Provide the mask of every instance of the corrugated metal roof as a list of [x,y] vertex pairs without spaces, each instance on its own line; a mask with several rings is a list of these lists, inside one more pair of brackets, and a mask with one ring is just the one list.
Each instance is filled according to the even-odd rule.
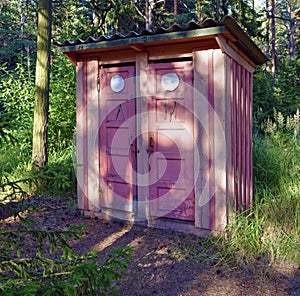
[[264,63],[268,60],[266,57],[257,46],[241,28],[234,19],[229,16],[225,16],[222,20],[218,22],[209,18],[200,24],[194,22],[190,22],[185,26],[180,26],[175,24],[169,28],[158,27],[152,31],[148,30],[143,30],[139,33],[135,32],[131,32],[126,35],[118,33],[113,35],[103,35],[97,38],[89,37],[86,40],[78,39],[74,41],[67,40],[63,42],[55,42],[55,45],[59,46],[64,53],[81,52],[85,50],[125,46],[131,46],[137,44],[141,44],[145,45],[151,43],[184,38],[189,38],[206,37],[227,34],[227,39],[233,39],[234,44],[250,58],[255,64],[259,65]]
[[184,26],[180,26],[175,24],[170,27],[166,29],[162,27],[155,28],[153,31],[149,30],[143,30],[139,33],[132,31],[125,35],[121,33],[117,33],[112,35],[103,35],[97,38],[91,37],[91,36],[84,40],[82,39],[77,39],[73,41],[67,40],[63,42],[55,42],[55,45],[60,46],[58,47],[73,46],[83,44],[96,43],[104,41],[110,41],[135,37],[155,35],[169,33],[194,30],[197,29],[215,27],[224,25],[224,21],[218,22],[211,19],[206,19],[202,24],[198,24],[192,21],[188,23],[188,24]]

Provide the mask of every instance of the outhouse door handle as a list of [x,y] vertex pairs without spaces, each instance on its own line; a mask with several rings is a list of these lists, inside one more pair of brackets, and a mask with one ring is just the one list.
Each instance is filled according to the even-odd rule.
[[154,152],[154,135],[151,133],[149,137],[149,151],[148,149],[149,153],[149,154],[153,154]]

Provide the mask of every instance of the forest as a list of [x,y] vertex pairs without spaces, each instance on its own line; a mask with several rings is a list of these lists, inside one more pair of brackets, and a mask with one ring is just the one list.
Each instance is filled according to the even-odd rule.
[[[65,229],[38,227],[29,214],[39,212],[36,199],[61,199],[76,212],[75,136],[76,104],[76,75],[74,66],[58,49],[55,43],[67,40],[85,39],[90,36],[111,35],[118,33],[126,34],[132,31],[152,30],[158,27],[168,28],[175,23],[183,26],[190,21],[200,23],[209,18],[219,21],[226,15],[232,16],[268,58],[268,62],[255,70],[253,86],[253,156],[254,200],[251,211],[234,214],[223,235],[201,239],[201,249],[199,253],[209,250],[215,261],[235,265],[247,271],[254,263],[257,258],[266,258],[269,267],[276,259],[300,265],[300,27],[300,2],[296,0],[266,0],[262,1],[238,0],[209,1],[205,0],[32,0],[1,0],[0,5],[0,219],[0,295],[112,295],[117,292],[114,283],[121,278],[121,273],[129,264],[134,251],[130,246],[115,248],[105,260],[99,261],[100,253],[95,251],[79,254],[72,249],[71,243],[83,236],[86,230],[84,225],[72,225]],[[47,10],[49,31],[45,33],[48,40],[48,55],[46,93],[40,94],[38,85],[39,51],[38,32],[42,28],[38,19],[39,9]],[[33,255],[27,256],[22,241],[24,237],[35,243]],[[43,129],[36,135],[36,117],[43,113]],[[11,228],[10,216],[19,223],[18,228]],[[196,256],[197,250],[190,248],[188,253]]]

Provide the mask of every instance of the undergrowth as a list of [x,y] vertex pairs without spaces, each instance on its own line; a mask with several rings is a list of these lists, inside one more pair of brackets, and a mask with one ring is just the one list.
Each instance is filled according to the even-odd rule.
[[[70,244],[70,240],[79,240],[84,233],[85,225],[72,225],[63,230],[46,228],[41,225],[34,225],[34,220],[26,215],[37,210],[28,195],[22,188],[21,183],[33,180],[28,179],[25,181],[9,182],[0,186],[3,191],[12,193],[2,195],[0,199],[0,295],[8,296],[21,295],[44,296],[61,295],[65,296],[94,295],[118,295],[113,282],[121,278],[121,271],[127,267],[133,250],[130,246],[113,249],[108,258],[100,263],[100,252],[93,251],[80,255],[74,252]],[[30,242],[30,251],[24,248],[24,241]],[[9,227],[10,223],[17,223],[19,227]]]
[[299,141],[300,137],[300,115],[298,110],[296,115],[284,118],[280,112],[275,112],[273,121],[267,120],[263,126],[264,135],[254,137],[253,148],[253,153],[254,197],[254,201],[251,209],[242,213],[232,213],[231,220],[225,231],[225,235],[218,238],[216,244],[220,247],[222,260],[224,259],[236,260],[245,264],[249,264],[257,259],[262,259],[264,263],[270,264],[277,258],[279,258],[300,264],[300,145]]
[[75,170],[73,160],[73,155],[72,146],[61,151],[50,151],[48,164],[38,173],[34,173],[31,168],[31,155],[30,151],[23,150],[17,145],[8,144],[0,149],[0,184],[4,184],[7,182],[18,181],[30,179],[35,180],[39,180],[39,185],[38,192],[36,192],[36,186],[31,182],[21,182],[20,185],[24,191],[28,193],[28,195],[37,194],[49,194],[56,195],[75,194],[76,186],[76,181]]

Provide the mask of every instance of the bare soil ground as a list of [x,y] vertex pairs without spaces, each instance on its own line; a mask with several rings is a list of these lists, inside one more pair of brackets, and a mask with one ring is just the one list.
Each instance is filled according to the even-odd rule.
[[[39,227],[65,229],[72,224],[86,224],[88,227],[81,241],[75,241],[71,244],[77,252],[82,253],[95,249],[105,258],[113,247],[131,245],[135,250],[130,263],[120,282],[116,284],[121,295],[132,296],[162,295],[166,296],[223,295],[239,296],[262,295],[300,295],[300,273],[299,266],[286,262],[276,260],[271,265],[258,258],[256,262],[249,267],[243,264],[224,262],[220,261],[218,254],[218,246],[210,244],[206,245],[204,240],[194,236],[159,229],[147,228],[141,226],[113,221],[105,221],[94,218],[88,218],[80,215],[70,200],[65,198],[45,197],[33,200],[39,211],[31,214]],[[11,227],[18,227],[18,223],[11,218],[5,217],[0,213],[1,218],[5,218]],[[30,244],[25,241],[24,248],[30,248]]]

